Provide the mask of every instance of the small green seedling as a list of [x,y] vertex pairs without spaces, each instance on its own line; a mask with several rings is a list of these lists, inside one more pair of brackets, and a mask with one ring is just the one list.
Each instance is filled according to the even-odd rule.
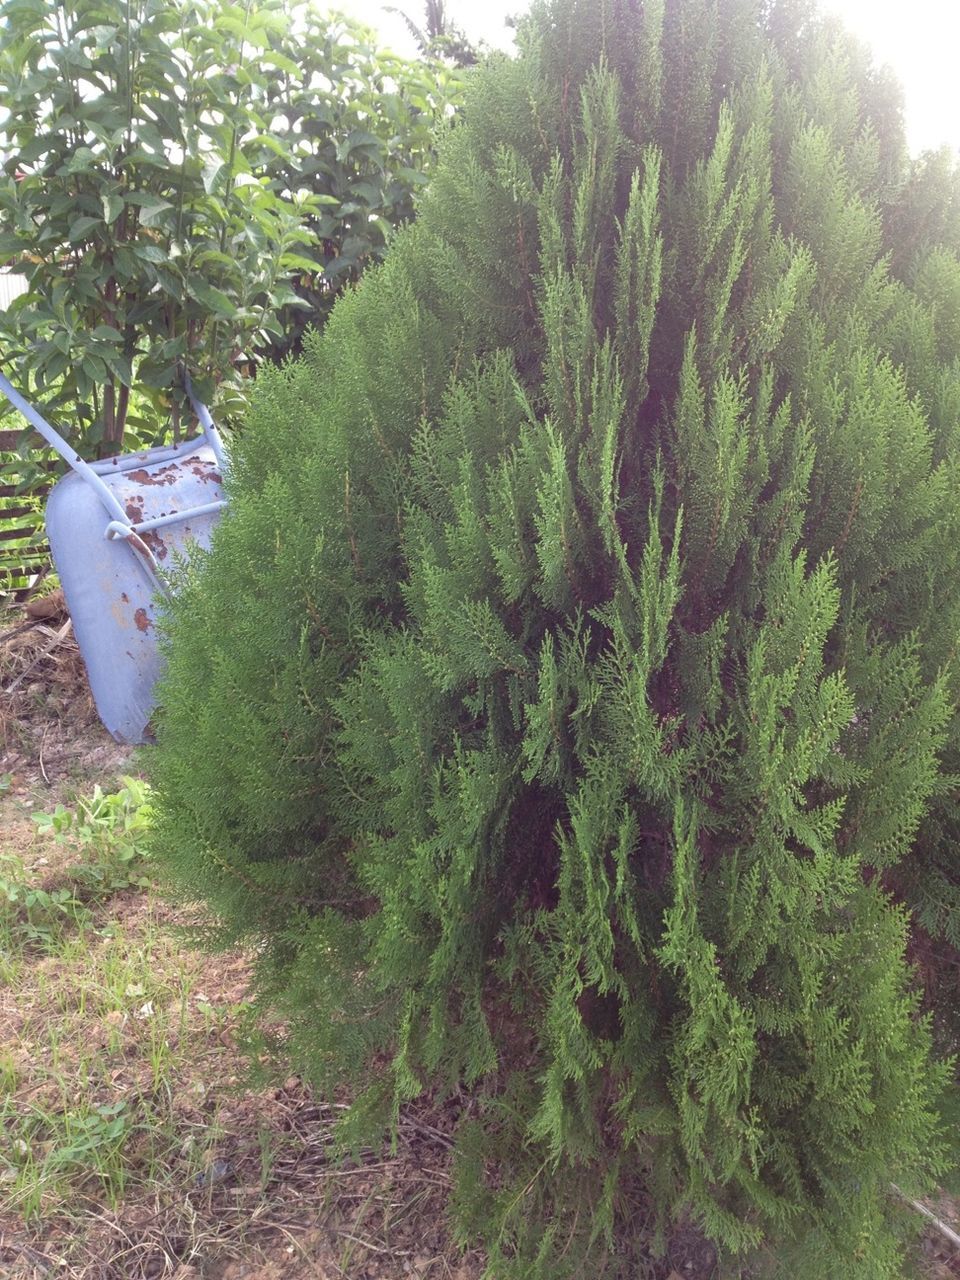
[[0,922],[9,939],[47,949],[57,941],[66,925],[78,925],[84,913],[84,908],[72,885],[48,889],[32,883],[21,859],[12,854],[0,852]]
[[119,791],[106,794],[98,784],[90,796],[79,799],[75,810],[59,804],[52,813],[35,813],[34,821],[41,833],[52,836],[57,842],[77,846],[88,857],[75,871],[76,877],[89,892],[109,893],[131,886],[145,887],[151,883],[144,870],[147,854],[145,842],[151,823],[148,785],[139,779],[124,775]]

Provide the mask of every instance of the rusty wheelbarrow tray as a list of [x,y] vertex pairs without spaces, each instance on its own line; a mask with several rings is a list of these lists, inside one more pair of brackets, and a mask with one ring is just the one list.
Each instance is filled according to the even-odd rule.
[[165,571],[194,545],[206,548],[223,505],[224,448],[207,409],[194,398],[188,379],[184,383],[203,433],[183,443],[87,463],[0,373],[0,391],[72,468],[56,483],[46,503],[46,527],[54,564],[59,576],[97,710],[103,723],[117,741],[133,744],[147,740],[161,662],[155,626],[158,597],[170,592]]

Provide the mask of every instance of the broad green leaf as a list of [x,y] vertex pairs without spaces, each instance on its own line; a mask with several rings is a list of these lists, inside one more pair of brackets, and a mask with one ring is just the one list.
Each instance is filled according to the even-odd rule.
[[223,291],[200,278],[194,276],[187,280],[186,287],[189,294],[216,314],[224,318],[232,318],[237,310],[235,302],[228,297]]
[[370,182],[361,182],[352,184],[350,189],[352,197],[361,199],[369,206],[378,205],[382,202],[384,193],[381,187]]
[[91,353],[88,353],[82,356],[80,363],[82,369],[93,382],[103,382],[106,378],[107,368],[104,361]]
[[366,130],[359,129],[353,131],[337,146],[337,158],[342,161],[347,159],[353,153],[358,150],[365,150],[378,155],[386,150],[383,140]]
[[102,196],[102,201],[104,213],[104,220],[108,225],[112,225],[123,211],[124,205],[124,201],[121,196],[114,194]]
[[169,262],[172,255],[159,245],[152,243],[135,242],[132,247],[132,251],[139,260],[152,264],[164,264]]
[[76,243],[88,237],[90,231],[95,227],[102,226],[104,221],[100,218],[83,215],[73,220],[70,226],[68,236],[71,243]]
[[131,361],[127,356],[110,349],[103,349],[101,353],[103,362],[108,366],[112,374],[124,385],[129,386],[133,385],[133,373]]
[[304,256],[293,253],[285,253],[281,259],[281,264],[285,270],[296,271],[304,271],[310,273],[315,273],[321,270],[321,264]]
[[227,167],[227,160],[224,156],[215,155],[206,161],[203,167],[202,176],[203,186],[207,194],[211,194],[216,187],[221,175]]
[[174,208],[171,202],[151,192],[131,192],[126,194],[125,199],[128,204],[137,205],[140,209],[140,223],[145,226],[152,226],[168,210]]
[[300,74],[300,67],[297,62],[276,50],[271,50],[264,53],[260,59],[261,65],[272,66],[295,77]]

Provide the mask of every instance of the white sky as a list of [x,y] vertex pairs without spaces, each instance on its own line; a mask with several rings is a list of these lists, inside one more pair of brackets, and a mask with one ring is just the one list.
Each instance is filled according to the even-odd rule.
[[[843,0],[820,0],[822,10],[838,14],[852,31],[871,45],[878,63],[890,63],[905,88],[907,128],[911,150],[916,151],[947,144],[960,151],[960,2],[954,0]],[[495,47],[510,48],[512,34],[504,25],[505,16],[526,10],[527,0],[447,0],[447,9],[454,22],[473,39],[483,39]],[[331,6],[361,18],[380,32],[385,43],[402,52],[412,52],[412,43],[401,18],[384,11],[382,0],[330,0]],[[396,6],[420,22],[425,6],[421,0],[395,0]]]

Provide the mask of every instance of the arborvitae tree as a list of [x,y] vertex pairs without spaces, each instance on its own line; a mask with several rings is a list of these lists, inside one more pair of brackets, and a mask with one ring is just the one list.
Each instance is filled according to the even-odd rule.
[[464,1235],[484,1237],[494,1277],[635,1276],[679,1224],[697,1223],[735,1273],[855,1280],[901,1274],[891,1183],[916,1189],[943,1167],[937,1098],[945,1080],[904,954],[915,909],[931,934],[958,935],[956,650],[960,624],[960,260],[949,217],[927,218],[912,257],[892,272],[889,233],[928,200],[909,174],[898,109],[855,42],[790,0],[540,0],[523,29],[520,55],[481,67],[416,225],[398,236],[385,263],[342,300],[303,361],[263,378],[229,478],[231,505],[209,557],[192,564],[171,615],[160,744],[152,763],[159,808],[158,849],[185,891],[212,904],[223,939],[255,942],[263,995],[287,1016],[287,1052],[323,1086],[350,1079],[358,1091],[346,1134],[359,1138],[428,1089],[462,1104],[454,1209]]

